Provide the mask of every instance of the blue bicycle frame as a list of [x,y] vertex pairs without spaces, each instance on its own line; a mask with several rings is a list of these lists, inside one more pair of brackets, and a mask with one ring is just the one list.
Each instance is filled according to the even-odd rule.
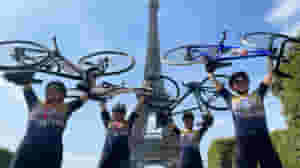
[[[243,56],[225,56],[224,50],[241,49],[243,48],[241,47],[233,46],[215,45],[199,45],[197,48],[199,47],[201,51],[201,48],[216,48],[217,50],[217,55],[214,56],[207,52],[196,51],[195,49],[190,52],[192,52],[191,54],[193,55],[198,52],[199,56],[192,56],[192,59],[188,61],[193,61],[203,56],[207,56],[209,60],[212,60],[217,62],[224,61],[234,60],[245,59],[253,58],[257,57],[261,57],[272,56],[272,52],[267,50],[261,50],[263,49],[257,50],[247,50],[248,52],[248,54]],[[212,57],[216,57],[212,59],[211,59]],[[195,47],[197,46],[192,46]]]

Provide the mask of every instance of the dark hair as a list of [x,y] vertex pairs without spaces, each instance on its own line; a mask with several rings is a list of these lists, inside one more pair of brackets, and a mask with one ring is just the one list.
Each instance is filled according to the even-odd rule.
[[229,80],[229,84],[230,88],[232,88],[234,83],[235,83],[236,79],[240,77],[242,77],[244,79],[249,80],[248,74],[246,72],[240,71],[241,72],[236,72],[232,74]]
[[51,81],[53,82],[49,82],[46,87],[46,91],[48,88],[52,88],[52,87],[56,89],[64,94],[65,97],[66,95],[67,90],[63,82],[59,81]]
[[186,112],[185,114],[184,112],[184,116],[183,114],[182,120],[184,120],[188,118],[193,119],[194,119],[194,114],[191,112]]
[[118,103],[116,104],[112,107],[112,112],[117,112],[126,113],[127,112],[127,108],[125,104]]

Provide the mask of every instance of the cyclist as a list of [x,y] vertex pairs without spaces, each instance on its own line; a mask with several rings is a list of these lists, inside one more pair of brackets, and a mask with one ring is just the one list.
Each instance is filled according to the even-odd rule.
[[[216,68],[215,64],[208,63],[206,66],[206,70],[210,79],[215,83],[216,89],[219,94],[223,97],[230,108],[232,112],[233,119],[235,128],[236,139],[237,143],[237,168],[257,168],[257,162],[259,162],[261,168],[283,168],[277,152],[273,148],[268,132],[268,128],[266,123],[266,119],[264,103],[264,98],[266,94],[268,89],[272,82],[272,72],[268,73],[258,87],[253,93],[249,93],[250,80],[246,72],[236,72],[232,74],[228,84],[233,91],[238,93],[238,96],[235,96],[229,91],[221,84],[217,81],[214,75]],[[258,152],[257,150],[260,146],[264,148]]]
[[72,113],[80,108],[88,98],[87,96],[83,96],[79,99],[68,103],[64,103],[64,99],[66,94],[66,89],[63,83],[58,81],[53,81],[47,84],[45,91],[46,93],[46,98],[45,102],[40,101],[33,90],[31,83],[32,84],[34,72],[8,72],[4,74],[4,78],[10,82],[23,87],[24,97],[29,110],[28,117],[29,119],[26,133],[21,143],[18,148],[17,153],[14,159],[10,164],[10,168],[28,168],[26,167],[35,168],[57,168],[61,167],[63,152],[63,144],[62,139],[64,130],[68,120],[71,116]]
[[195,130],[193,127],[194,123],[194,116],[192,112],[187,112],[183,115],[182,119],[184,123],[184,129],[180,130],[176,125],[172,124],[168,125],[169,129],[174,132],[179,139],[181,148],[180,151],[180,158],[178,166],[180,168],[203,168],[203,165],[201,155],[199,149],[199,145],[202,138],[205,133],[208,129],[208,128],[212,126],[214,120],[210,113],[204,117],[204,121],[199,124],[202,126],[199,130]]
[[127,112],[126,104],[122,104],[118,103],[112,107],[112,118],[107,109],[105,102],[100,102],[101,112],[101,117],[104,125],[106,129],[106,138],[102,154],[102,157],[99,163],[99,168],[130,168],[130,153],[132,150],[132,142],[129,141],[134,141],[132,131],[133,126],[136,119],[141,116],[137,113],[140,113],[143,109],[145,100],[145,96],[141,93],[137,93],[138,103],[134,111],[130,115],[128,120],[125,120],[125,116]]

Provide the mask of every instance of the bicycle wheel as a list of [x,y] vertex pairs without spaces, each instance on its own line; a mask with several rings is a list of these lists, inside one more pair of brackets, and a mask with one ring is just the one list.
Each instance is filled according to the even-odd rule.
[[[173,103],[175,103],[180,96],[180,88],[177,82],[173,79],[169,77],[164,75],[160,75],[159,79],[163,84],[165,93],[160,94],[154,93],[153,92],[154,98],[153,96],[153,101],[148,101],[147,104],[155,108],[166,108],[170,107]],[[165,95],[162,97],[157,97],[154,95]]]
[[247,33],[242,36],[241,40],[241,44],[247,47],[252,48],[262,49],[271,50],[272,48],[277,46],[278,47],[281,43],[283,41],[287,40],[291,42],[300,43],[300,40],[296,38],[281,34],[277,33],[265,32],[255,32],[251,33]]
[[161,58],[161,62],[165,64],[179,66],[186,66],[196,64],[205,64],[208,62],[204,59],[202,59],[204,55],[205,56],[208,57],[212,59],[216,58],[219,53],[218,54],[220,45],[184,45],[179,47],[168,50]]
[[0,54],[3,55],[10,55],[13,60],[13,62],[7,57],[1,60],[0,70],[22,70],[39,65],[47,61],[49,51],[51,51],[46,47],[44,46],[35,42],[29,41],[17,40],[13,40],[15,41],[0,41]]
[[81,57],[78,64],[84,69],[95,68],[96,70],[96,76],[100,76],[117,75],[127,72],[134,68],[136,62],[134,58],[134,57],[128,55],[127,53],[119,51],[100,51],[89,54],[88,56],[86,56]]
[[[199,83],[201,83],[201,87],[199,91],[199,100],[205,105],[209,108],[213,110],[222,111],[228,110],[229,108],[227,104],[223,98],[216,92],[216,89],[214,84],[208,77],[206,78]],[[229,77],[225,75],[215,75],[217,80],[225,86],[223,87],[229,88],[225,85],[227,85]]]
[[270,51],[272,51],[272,57],[271,55],[272,61],[273,71],[277,73],[280,77],[292,78],[292,76],[287,73],[279,71],[280,65],[282,63],[289,63],[291,58],[289,56],[289,52],[294,50],[296,45],[300,43],[300,39],[277,33],[263,32],[255,32],[253,33],[248,33],[243,36],[241,40],[241,43],[246,46],[254,48],[261,48],[266,49]]

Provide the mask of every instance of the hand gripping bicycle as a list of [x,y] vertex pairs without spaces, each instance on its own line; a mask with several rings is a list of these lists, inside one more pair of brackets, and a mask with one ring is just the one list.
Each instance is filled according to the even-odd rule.
[[130,87],[126,87],[124,81],[120,84],[113,84],[109,82],[103,81],[98,85],[92,88],[88,88],[78,87],[69,89],[67,97],[70,98],[77,98],[81,96],[83,94],[89,93],[90,95],[90,99],[92,99],[98,101],[106,102],[107,100],[112,99],[116,96],[120,95],[121,94],[135,93],[136,95],[143,96],[141,95],[147,96],[151,96],[152,94],[152,88],[144,87],[133,87],[135,88]]

